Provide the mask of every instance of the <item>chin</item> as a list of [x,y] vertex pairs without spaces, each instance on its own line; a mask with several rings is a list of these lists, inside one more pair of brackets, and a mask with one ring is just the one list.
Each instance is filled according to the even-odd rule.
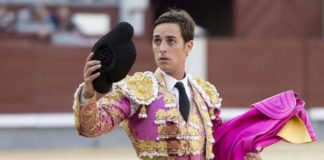
[[160,64],[159,68],[166,73],[170,73],[171,71],[168,67],[161,65]]

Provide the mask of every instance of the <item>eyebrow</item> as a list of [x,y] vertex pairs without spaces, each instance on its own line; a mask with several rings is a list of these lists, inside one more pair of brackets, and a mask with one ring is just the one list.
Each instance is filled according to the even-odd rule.
[[177,38],[176,37],[176,36],[169,35],[171,36],[166,36],[166,38],[173,39]]
[[160,38],[160,35],[154,35],[153,38]]
[[[167,37],[165,38],[171,39],[175,39],[177,37],[172,35],[168,35],[164,37]],[[162,36],[158,35],[154,35],[153,38],[160,38]]]

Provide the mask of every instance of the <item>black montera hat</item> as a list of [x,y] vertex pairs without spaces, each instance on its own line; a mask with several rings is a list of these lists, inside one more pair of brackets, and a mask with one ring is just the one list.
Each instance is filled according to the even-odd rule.
[[132,26],[126,22],[121,22],[114,27],[111,31],[96,42],[92,49],[94,53],[92,60],[101,60],[101,68],[93,72],[93,74],[100,72],[100,76],[93,81],[94,88],[97,92],[102,93],[106,93],[111,89],[112,83],[119,81],[125,77],[128,73],[133,65],[136,58],[136,50],[134,45],[131,39],[132,39],[134,31]]

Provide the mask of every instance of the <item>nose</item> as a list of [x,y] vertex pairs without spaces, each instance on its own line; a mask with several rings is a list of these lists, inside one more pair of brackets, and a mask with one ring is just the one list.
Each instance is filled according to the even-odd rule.
[[160,54],[161,53],[162,53],[166,52],[167,46],[165,42],[163,41],[162,41],[159,47]]

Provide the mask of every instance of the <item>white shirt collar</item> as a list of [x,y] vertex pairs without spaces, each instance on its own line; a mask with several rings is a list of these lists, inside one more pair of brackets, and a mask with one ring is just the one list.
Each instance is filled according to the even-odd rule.
[[166,73],[159,68],[159,70],[162,74],[164,78],[166,84],[169,91],[171,91],[173,87],[174,87],[177,82],[181,82],[185,85],[183,86],[188,86],[188,77],[186,73],[185,77],[181,80],[178,80],[171,76]]
[[169,91],[170,92],[174,94],[177,98],[177,102],[179,105],[179,92],[177,88],[176,89],[175,84],[178,82],[182,82],[185,88],[188,98],[190,99],[191,95],[188,79],[188,75],[187,72],[185,76],[182,80],[178,80],[174,78],[167,74],[159,68],[158,68],[164,78],[165,83]]

